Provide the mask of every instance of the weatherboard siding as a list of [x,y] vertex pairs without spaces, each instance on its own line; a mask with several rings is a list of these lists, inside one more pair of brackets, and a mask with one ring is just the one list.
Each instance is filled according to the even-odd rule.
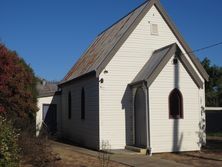
[[39,97],[37,100],[37,105],[39,110],[37,111],[36,116],[36,135],[38,136],[40,131],[42,127],[43,121],[43,105],[46,104],[56,104],[57,110],[56,108],[57,116],[57,130],[58,134],[60,134],[61,128],[61,99],[59,95],[53,95],[55,96]]
[[[199,89],[193,81],[181,63],[178,64],[178,68],[172,63],[173,59],[172,57],[162,71],[151,85],[149,89],[149,98],[150,96],[149,104],[149,108],[151,120],[150,122],[151,130],[151,145],[153,153],[161,152],[184,151],[199,150],[198,142],[199,142],[198,134],[199,130],[199,119],[201,111],[199,100]],[[183,98],[183,102],[184,118],[176,120],[174,119],[169,119],[169,104],[168,99],[170,92],[176,87],[181,91]],[[175,71],[178,71],[178,75],[175,75]]]
[[47,97],[39,98],[37,100],[37,105],[39,110],[37,111],[36,116],[36,135],[38,136],[40,131],[42,127],[43,119],[43,104],[51,104],[52,100],[53,97],[51,96]]
[[[99,91],[100,131],[100,142],[105,141],[109,141],[112,149],[124,148],[126,144],[132,144],[133,140],[132,129],[132,96],[131,92],[127,87],[128,84],[132,82],[132,81],[148,60],[152,54],[153,51],[160,48],[165,46],[176,42],[182,51],[185,52],[176,38],[155,7],[153,6],[136,28],[124,43],[119,50],[105,68],[109,72],[107,73],[102,72],[99,77],[104,79],[104,83],[100,83]],[[151,35],[150,30],[150,23],[154,24],[158,24],[159,35]],[[188,60],[195,69],[189,57],[185,55]],[[203,81],[203,79],[199,73],[195,70]],[[168,79],[166,75],[164,79]],[[158,130],[161,131],[161,126]]]
[[[89,76],[70,83],[62,88],[62,134],[65,138],[83,146],[95,149],[98,149],[99,145],[99,112],[98,79],[94,76]],[[85,120],[81,120],[81,93],[83,86],[85,90]],[[71,119],[68,119],[68,95],[70,91],[71,93],[72,99],[71,103],[72,107],[71,114]]]

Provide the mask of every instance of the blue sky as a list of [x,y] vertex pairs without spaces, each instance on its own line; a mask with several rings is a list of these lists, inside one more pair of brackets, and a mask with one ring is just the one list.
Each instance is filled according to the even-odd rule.
[[[4,43],[9,48],[17,51],[18,54],[25,59],[28,64],[34,69],[36,75],[51,80],[61,80],[97,35],[103,30],[143,2],[145,0],[56,0],[0,0],[0,42]],[[213,44],[218,42],[222,42],[222,0],[161,0],[161,2],[184,37],[192,49],[196,49]],[[195,54],[201,59],[208,57],[214,64],[222,66],[222,45],[215,47]]]

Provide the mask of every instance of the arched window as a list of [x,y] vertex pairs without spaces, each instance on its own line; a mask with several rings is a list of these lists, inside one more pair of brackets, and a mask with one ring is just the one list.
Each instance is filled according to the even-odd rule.
[[69,91],[68,96],[68,118],[71,119],[72,103],[71,91],[70,93]]
[[172,90],[169,96],[169,118],[172,119],[182,119],[183,117],[183,98],[181,92],[176,88],[173,90]]
[[81,119],[84,120],[85,118],[85,92],[84,88],[82,88],[81,95]]

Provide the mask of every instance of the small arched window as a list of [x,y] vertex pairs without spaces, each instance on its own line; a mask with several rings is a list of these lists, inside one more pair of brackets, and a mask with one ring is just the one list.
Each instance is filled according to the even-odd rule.
[[169,118],[172,119],[182,119],[183,117],[183,98],[181,92],[176,88],[173,90],[172,90],[169,96]]
[[81,119],[84,120],[85,118],[85,92],[84,88],[82,88],[81,95]]
[[71,91],[70,93],[69,91],[68,96],[68,118],[71,119],[72,103]]

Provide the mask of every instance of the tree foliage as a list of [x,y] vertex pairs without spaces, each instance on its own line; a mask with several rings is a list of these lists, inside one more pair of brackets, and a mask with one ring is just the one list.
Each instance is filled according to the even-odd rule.
[[0,166],[3,167],[7,167],[5,166],[12,167],[17,167],[19,164],[19,158],[20,160],[19,154],[20,148],[19,150],[18,141],[18,133],[14,128],[11,122],[12,121],[7,121],[7,120],[0,116]]
[[34,73],[30,66],[26,64],[24,60],[17,55],[17,53],[7,49],[4,45],[0,44],[0,166],[10,167],[19,166],[24,166],[28,164],[35,166],[55,166],[52,164],[56,161],[55,155],[51,153],[51,148],[47,142],[47,135],[36,138],[35,133],[36,126],[35,125],[35,114],[37,110],[37,93],[36,86],[37,80],[34,75]]
[[207,58],[205,58],[202,62],[202,64],[205,69],[209,75],[209,82],[206,82],[205,88],[206,90],[206,106],[222,106],[222,67],[217,66],[212,64],[210,60]]
[[35,114],[37,110],[37,104],[36,106],[37,101],[36,80],[33,70],[26,64],[24,60],[17,55],[17,53],[8,49],[2,44],[0,44],[0,113],[7,117],[7,118],[17,120],[15,119],[30,120],[35,118]]

